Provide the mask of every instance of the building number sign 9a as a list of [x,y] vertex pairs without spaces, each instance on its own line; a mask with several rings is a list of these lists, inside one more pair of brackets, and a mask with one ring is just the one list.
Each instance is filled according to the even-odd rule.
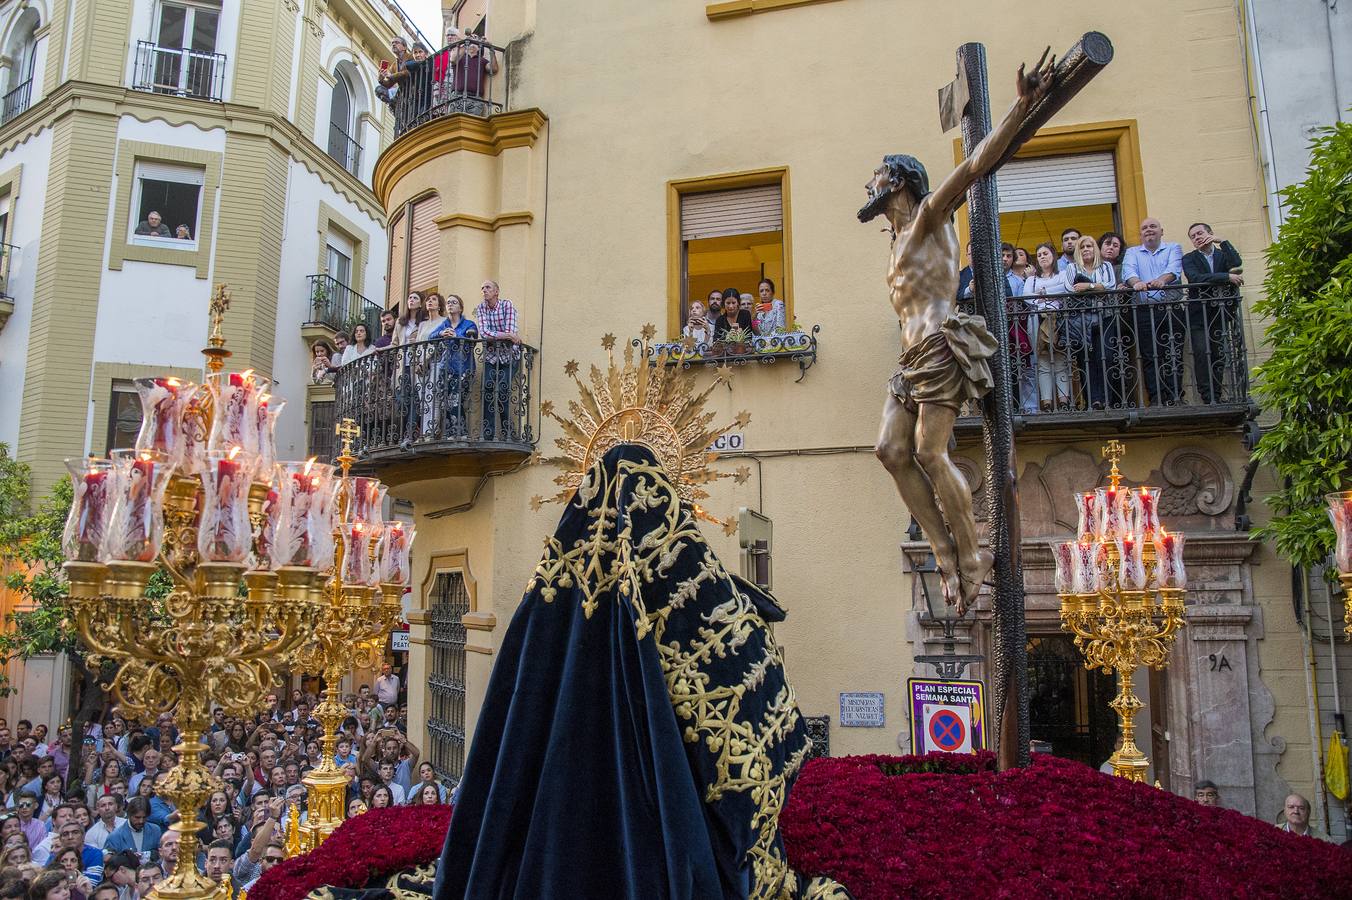
[[740,451],[745,449],[745,442],[743,432],[731,432],[720,436],[710,445],[710,450],[716,452]]

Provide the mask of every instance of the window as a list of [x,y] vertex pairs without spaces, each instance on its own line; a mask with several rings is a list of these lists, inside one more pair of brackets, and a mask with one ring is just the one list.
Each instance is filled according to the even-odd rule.
[[202,168],[169,165],[160,163],[138,162],[135,172],[135,181],[130,228],[134,244],[193,250],[197,250],[197,231],[205,172]]
[[1116,167],[1113,152],[1089,153],[1014,159],[1000,169],[998,178],[1001,236],[1006,241],[1029,250],[1045,240],[1059,249],[1062,230],[1072,227],[1096,237],[1110,230],[1123,231],[1118,199]]
[[327,154],[355,176],[359,172],[361,147],[354,136],[356,132],[356,113],[355,92],[349,78],[341,66],[334,71],[334,84],[331,97],[330,124]]
[[669,185],[669,220],[671,224],[669,256],[669,294],[673,304],[668,318],[672,338],[677,337],[686,320],[691,300],[705,300],[712,292],[732,288],[755,297],[760,279],[769,278],[776,286],[775,295],[786,303],[786,326],[792,329],[793,317],[790,280],[787,169],[775,169],[742,174],[674,182]]
[[3,102],[0,106],[0,123],[6,122],[28,109],[31,101],[32,83],[35,69],[37,48],[36,30],[41,22],[36,10],[29,8],[20,13],[20,20],[15,26],[5,53],[13,61],[4,90]]
[[409,254],[408,274],[410,290],[426,291],[436,289],[438,278],[438,259],[440,247],[439,230],[435,220],[440,214],[440,195],[433,194],[415,201],[412,205],[410,216],[411,232],[409,236]]
[[219,4],[162,1],[157,8],[150,41],[138,41],[134,88],[202,99],[222,100],[225,57],[215,52],[220,14]]
[[429,739],[429,760],[439,776],[453,786],[458,785],[463,772],[465,750],[466,632],[463,618],[470,610],[470,598],[463,572],[437,572],[428,607],[430,664],[431,672],[427,682],[428,698],[426,727]]
[[116,380],[112,384],[107,427],[107,450],[133,448],[141,426],[142,410],[140,399],[133,383],[129,381]]
[[407,223],[404,211],[401,207],[390,219],[389,228],[390,241],[389,270],[387,281],[388,296],[386,308],[400,309],[407,294]]
[[352,243],[341,236],[331,232],[327,237],[326,244],[326,273],[335,281],[341,284],[351,286],[352,262],[355,252]]

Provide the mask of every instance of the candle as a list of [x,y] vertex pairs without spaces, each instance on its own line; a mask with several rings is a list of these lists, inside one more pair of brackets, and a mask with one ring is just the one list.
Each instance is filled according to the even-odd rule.
[[332,562],[333,550],[332,525],[328,500],[333,468],[312,458],[304,461],[277,463],[281,509],[277,531],[277,548],[273,555],[273,565],[324,568]]
[[142,423],[135,445],[136,449],[144,451],[157,451],[163,453],[170,464],[181,464],[186,442],[184,414],[188,406],[188,401],[198,389],[196,384],[171,377],[138,378],[135,383],[142,405]]
[[1176,589],[1181,590],[1186,588],[1186,573],[1183,560],[1184,535],[1167,532],[1162,526],[1154,537],[1154,545],[1156,553],[1155,572],[1156,585],[1160,589]]
[[1149,540],[1160,527],[1159,514],[1159,489],[1150,487],[1142,487],[1133,493],[1134,531]]
[[158,556],[163,530],[163,508],[164,494],[174,469],[165,453],[160,451],[116,450],[111,453],[118,481],[115,490],[116,500],[104,546],[104,559],[119,561],[151,562]]
[[1143,549],[1141,541],[1129,534],[1118,538],[1116,542],[1119,557],[1118,564],[1118,581],[1122,590],[1131,591],[1138,591],[1146,589],[1147,579],[1143,557]]
[[251,369],[240,373],[216,373],[208,377],[214,407],[209,446],[211,450],[224,451],[236,445],[249,454],[259,454],[258,405],[260,398],[266,391],[268,380],[257,377]]
[[1096,491],[1087,491],[1078,494],[1078,518],[1077,537],[1082,539],[1094,537],[1096,526],[1095,508]]
[[1097,489],[1095,503],[1096,525],[1098,536],[1106,540],[1112,540],[1128,531],[1126,517],[1127,511],[1125,502],[1127,498],[1123,490],[1109,487]]
[[379,557],[380,565],[380,582],[392,584],[406,584],[409,579],[409,556],[416,529],[401,522],[385,523]]
[[255,536],[256,556],[252,559],[251,570],[275,570],[277,566],[274,550],[277,542],[277,532],[282,506],[275,478],[270,484],[262,508],[262,521]]
[[1097,594],[1105,582],[1106,550],[1102,543],[1095,541],[1074,541],[1073,592],[1079,594]]
[[1074,573],[1075,557],[1077,541],[1059,541],[1050,544],[1055,564],[1055,590],[1058,595],[1064,595],[1074,593],[1075,577]]
[[257,476],[260,480],[269,477],[275,460],[275,424],[286,403],[284,398],[274,398],[269,394],[264,393],[259,397],[255,419],[258,437],[259,471]]
[[1335,530],[1334,564],[1339,574],[1352,574],[1352,491],[1343,491],[1326,495],[1329,515]]
[[83,562],[101,562],[102,548],[111,512],[112,480],[113,472],[111,460],[91,459],[66,459],[66,464],[72,476],[73,498],[63,534],[63,552],[66,559]]
[[351,585],[366,585],[370,577],[370,549],[369,545],[370,531],[367,526],[361,523],[350,523],[342,526],[341,531],[344,553],[342,576],[344,582]]

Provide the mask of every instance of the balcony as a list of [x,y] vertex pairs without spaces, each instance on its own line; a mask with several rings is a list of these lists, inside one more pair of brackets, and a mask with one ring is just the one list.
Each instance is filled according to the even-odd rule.
[[[1234,286],[1191,285],[1147,294],[1129,290],[1009,298],[1008,302],[1015,430],[1170,430],[1181,426],[1210,428],[1251,427],[1258,409],[1250,397],[1241,294]],[[962,410],[956,426],[960,432],[980,432],[980,405],[971,401]],[[973,312],[970,301],[962,307]]]
[[473,474],[522,462],[532,454],[535,442],[532,379],[537,350],[531,346],[467,338],[449,338],[408,344],[374,351],[341,367],[335,380],[334,421],[351,418],[361,430],[354,446],[359,468],[379,471],[389,483],[454,474]]
[[331,339],[336,332],[345,331],[350,335],[355,324],[365,324],[372,339],[380,335],[379,320],[383,308],[343,283],[326,274],[308,275],[310,298],[309,317],[302,327],[302,334],[309,344],[320,339]]
[[395,115],[395,137],[428,121],[457,114],[485,117],[507,109],[509,74],[509,64],[506,49],[473,39],[466,39],[454,43],[430,55],[422,62],[405,63],[405,70],[394,77],[397,90],[391,104]]
[[359,176],[360,170],[362,147],[354,138],[349,135],[336,123],[330,123],[330,132],[327,150],[328,155],[346,170],[355,176]]
[[136,90],[218,102],[222,101],[227,59],[224,54],[182,48],[162,47],[147,41],[138,41],[136,51],[132,88]]
[[13,260],[19,249],[13,245],[5,243],[0,243],[0,332],[3,330],[14,310],[14,296],[10,288],[10,277]]
[[0,105],[0,125],[7,123],[14,118],[28,109],[31,101],[32,82],[31,77],[8,92],[3,97],[3,101]]
[[796,331],[761,336],[754,335],[742,343],[714,342],[708,344],[694,343],[688,346],[682,342],[671,342],[651,345],[650,360],[655,364],[660,354],[667,353],[666,365],[687,368],[694,366],[718,367],[743,366],[751,364],[770,365],[783,362],[796,363],[801,371],[794,383],[801,382],[817,359],[819,325],[814,325],[810,332]]

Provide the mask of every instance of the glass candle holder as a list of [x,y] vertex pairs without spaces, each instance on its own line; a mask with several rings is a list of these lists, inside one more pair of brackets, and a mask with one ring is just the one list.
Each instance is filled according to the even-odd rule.
[[182,451],[178,462],[180,474],[189,475],[200,475],[205,469],[207,452],[211,429],[211,393],[206,385],[198,385],[185,400],[182,420]]
[[416,530],[414,526],[396,521],[383,524],[379,550],[377,557],[378,581],[382,583],[407,585],[410,581],[409,561],[410,553]]
[[1161,527],[1153,537],[1155,552],[1155,580],[1157,588],[1182,590],[1186,589],[1186,573],[1183,559],[1184,535],[1180,533],[1170,533]]
[[1055,565],[1055,575],[1054,579],[1056,594],[1061,595],[1075,594],[1075,560],[1077,541],[1060,541],[1049,543]]
[[165,491],[176,468],[165,452],[145,450],[115,450],[110,453],[116,476],[113,510],[103,546],[103,558],[108,561],[152,562],[157,558],[163,535],[163,514]]
[[254,552],[249,565],[251,571],[274,570],[280,566],[276,559],[278,529],[281,521],[282,502],[279,488],[280,484],[274,468],[262,506],[262,519],[254,536]]
[[362,523],[345,523],[339,529],[344,553],[341,574],[343,582],[350,585],[366,585],[371,580],[373,567],[371,562],[370,543],[374,530],[369,526]]
[[1104,540],[1114,540],[1130,532],[1129,501],[1130,489],[1106,487],[1095,489],[1095,526],[1097,535]]
[[1159,507],[1160,489],[1151,487],[1140,487],[1131,492],[1133,531],[1147,540],[1152,540],[1156,532],[1160,530]]
[[1118,584],[1123,591],[1144,591],[1147,585],[1147,574],[1143,556],[1143,542],[1134,536],[1127,535],[1117,539],[1116,544],[1118,551]]
[[1092,539],[1096,533],[1096,515],[1095,508],[1097,491],[1087,491],[1077,494],[1078,523],[1077,532],[1077,539]]
[[293,566],[325,568],[332,563],[334,541],[330,499],[334,471],[332,466],[317,462],[314,458],[301,462],[288,461],[277,464],[280,505],[272,567]]
[[234,447],[240,447],[242,452],[257,455],[259,450],[258,405],[261,396],[267,393],[269,381],[249,371],[238,373],[214,373],[206,378],[213,404],[212,423],[208,446],[209,451],[225,452]]
[[198,552],[202,561],[244,563],[251,551],[252,535],[248,506],[248,494],[256,464],[256,457],[236,447],[226,452],[208,451],[201,477],[203,488],[198,535]]
[[[382,525],[384,499],[388,489],[378,479],[367,477],[354,477],[349,479],[349,491],[346,522],[375,526]],[[342,483],[337,487],[341,491]]]
[[115,494],[114,485],[116,477],[112,462],[106,459],[78,458],[65,461],[72,478],[73,500],[64,529],[62,546],[65,559],[70,561],[99,562],[111,514]]
[[1105,545],[1097,541],[1074,541],[1073,592],[1079,594],[1096,594],[1101,590],[1107,579],[1107,557]]
[[134,383],[140,397],[142,408],[142,423],[135,445],[137,450],[164,453],[167,462],[173,465],[182,465],[187,445],[188,429],[192,423],[185,423],[185,414],[199,388],[198,384],[170,377],[137,378]]
[[262,479],[270,475],[276,458],[275,429],[277,420],[286,404],[286,399],[263,393],[259,398],[255,412],[256,424],[258,436],[258,478]]
[[1352,490],[1327,494],[1325,498],[1328,505],[1328,512],[1334,527],[1335,533],[1334,563],[1340,575],[1352,574]]

